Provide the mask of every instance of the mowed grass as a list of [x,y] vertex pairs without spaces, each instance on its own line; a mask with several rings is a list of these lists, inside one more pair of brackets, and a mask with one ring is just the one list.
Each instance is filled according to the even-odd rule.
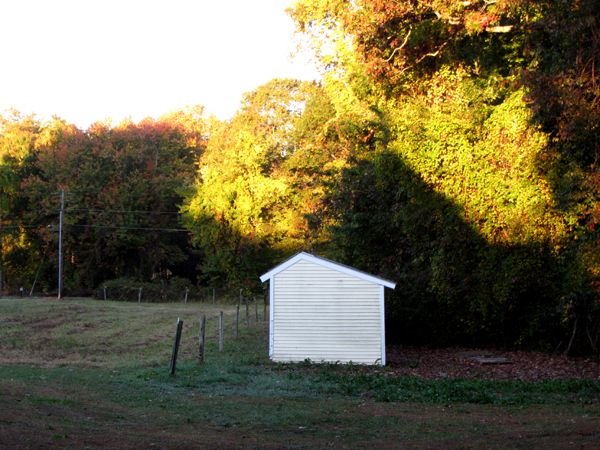
[[[394,376],[384,368],[306,364],[278,365],[268,361],[266,323],[250,310],[250,326],[246,326],[243,309],[238,337],[235,332],[235,307],[231,305],[118,303],[80,299],[0,299],[0,448],[399,448],[457,448],[594,447],[600,443],[600,386],[597,381],[555,380],[540,382],[505,382],[454,380],[425,380]],[[177,317],[185,321],[176,376],[169,376],[169,365]],[[206,359],[202,366],[197,363],[199,319],[203,313],[208,317]],[[217,336],[218,313],[223,310],[226,321],[224,352],[218,352]]]
[[[67,365],[77,367],[122,367],[149,366],[163,363],[170,357],[177,318],[184,321],[184,333],[188,336],[199,332],[199,319],[204,314],[208,319],[208,337],[216,333],[216,320],[221,309],[230,320],[236,309],[230,305],[163,303],[129,303],[73,298],[59,301],[52,298],[0,299],[0,344],[5,361],[52,366]],[[193,351],[197,351],[197,341],[189,338],[183,341],[181,351],[183,357],[190,356]]]

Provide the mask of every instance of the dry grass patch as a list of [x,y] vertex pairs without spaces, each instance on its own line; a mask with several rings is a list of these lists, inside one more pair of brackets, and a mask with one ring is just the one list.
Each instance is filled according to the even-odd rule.
[[179,353],[184,359],[197,353],[196,340],[191,337],[198,334],[199,318],[206,313],[208,320],[208,336],[215,336],[219,310],[225,310],[230,334],[235,309],[231,306],[194,303],[183,304],[127,303],[74,298],[59,300],[52,298],[0,299],[0,312],[2,319],[0,330],[0,363],[10,363],[37,364],[48,367],[64,365],[83,367],[106,367],[145,366],[159,364],[169,359],[177,317],[184,321],[184,332],[187,336]]

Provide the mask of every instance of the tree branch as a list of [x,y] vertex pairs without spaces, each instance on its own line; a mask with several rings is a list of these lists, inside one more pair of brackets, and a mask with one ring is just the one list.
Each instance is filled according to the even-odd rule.
[[484,29],[488,32],[493,33],[507,33],[513,30],[513,25],[506,25],[504,26],[495,26],[487,27]]
[[444,42],[435,52],[431,52],[426,54],[422,56],[417,60],[415,64],[418,64],[428,57],[434,57],[438,56],[441,51],[447,44],[447,42]]
[[397,51],[399,51],[403,49],[407,43],[412,31],[412,28],[410,28],[407,34],[404,39],[403,43],[398,47],[394,49],[390,56],[384,61],[389,63]]

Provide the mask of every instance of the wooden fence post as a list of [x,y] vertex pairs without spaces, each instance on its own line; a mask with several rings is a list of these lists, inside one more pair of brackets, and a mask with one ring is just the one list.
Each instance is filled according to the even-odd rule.
[[141,286],[138,290],[138,303],[141,303],[142,293],[143,288]]
[[176,325],[176,331],[171,361],[170,368],[170,375],[173,376],[175,375],[176,366],[178,351],[181,339],[181,337],[183,322],[178,317]]
[[224,315],[223,311],[220,311],[219,320],[219,351],[221,352],[223,351],[224,343]]
[[199,343],[198,361],[200,365],[204,362],[205,348],[206,319],[206,315],[204,314],[200,320]]
[[256,297],[253,297],[253,299],[255,306],[255,323],[258,323],[259,317],[258,311],[258,307],[256,299]]
[[213,286],[212,291],[212,301],[214,305],[216,302],[215,288]]
[[246,326],[249,326],[249,309],[248,298],[244,298],[245,306],[245,314]]
[[184,303],[187,304],[189,291],[189,288],[186,287],[185,292],[184,299]]
[[235,337],[238,338],[239,334],[239,323],[240,311],[240,307],[239,303],[236,307],[236,324],[235,333]]
[[107,289],[105,284],[103,287],[103,297],[106,302],[107,299]]
[[263,313],[263,321],[264,323],[267,319],[267,297],[265,294],[264,298]]

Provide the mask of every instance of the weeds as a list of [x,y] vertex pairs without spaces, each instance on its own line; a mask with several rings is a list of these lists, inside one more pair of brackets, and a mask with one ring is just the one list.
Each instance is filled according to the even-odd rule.
[[338,370],[336,371],[324,371],[321,375],[322,379],[337,386],[341,393],[353,396],[364,396],[386,402],[415,402],[433,404],[448,404],[457,403],[503,405],[523,405],[582,403],[587,404],[600,402],[600,383],[588,380],[554,380],[534,382],[518,381],[495,381],[454,379],[436,380],[427,380],[410,377],[392,377],[383,375],[353,374]]

